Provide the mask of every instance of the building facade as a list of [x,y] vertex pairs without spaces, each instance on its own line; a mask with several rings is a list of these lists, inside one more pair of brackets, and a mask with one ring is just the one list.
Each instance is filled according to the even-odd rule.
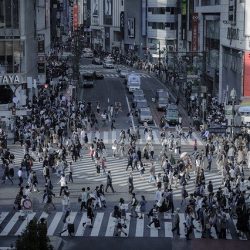
[[92,47],[97,50],[103,50],[111,52],[115,50],[120,51],[124,48],[122,44],[123,40],[120,28],[120,15],[123,10],[124,12],[124,0],[91,0],[93,1],[88,1],[87,6],[87,14],[90,19],[90,26],[86,27],[86,31],[90,31],[91,41]]
[[0,99],[1,121],[7,121],[12,115],[10,110],[13,105],[17,108],[16,115],[22,115],[26,112],[21,109],[21,107],[27,105],[28,101],[32,99],[32,96],[35,92],[34,87],[36,87],[38,82],[45,79],[45,55],[50,49],[50,0],[32,0],[28,1],[14,0],[0,0]]
[[249,85],[249,72],[248,61],[250,48],[249,39],[250,28],[249,19],[250,4],[248,1],[238,0],[198,0],[194,2],[195,15],[197,13],[199,26],[198,37],[199,50],[204,51],[206,65],[205,76],[205,81],[208,93],[219,98],[220,102],[226,102],[230,101],[230,94],[233,89],[236,91],[236,95],[239,103],[242,96],[250,96]]

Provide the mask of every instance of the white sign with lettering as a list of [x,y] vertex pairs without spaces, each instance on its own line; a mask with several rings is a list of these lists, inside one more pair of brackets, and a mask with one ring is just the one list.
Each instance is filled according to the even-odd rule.
[[21,84],[22,83],[21,76],[19,75],[12,75],[8,74],[10,75],[0,75],[0,85],[18,84]]

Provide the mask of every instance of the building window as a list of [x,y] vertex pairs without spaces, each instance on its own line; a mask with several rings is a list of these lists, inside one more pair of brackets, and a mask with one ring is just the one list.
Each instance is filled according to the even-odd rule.
[[0,28],[9,28],[18,29],[19,27],[19,0],[0,0]]
[[20,73],[21,59],[21,54],[22,56],[21,49],[20,40],[6,40],[4,41],[0,41],[0,73]]
[[148,27],[149,25],[152,29],[156,29],[165,30],[165,23],[161,22],[148,22]]

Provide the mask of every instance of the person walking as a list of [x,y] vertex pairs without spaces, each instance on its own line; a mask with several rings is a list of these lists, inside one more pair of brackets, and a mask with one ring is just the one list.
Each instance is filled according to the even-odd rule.
[[141,199],[139,203],[140,207],[140,214],[139,219],[143,219],[144,218],[144,214],[146,211],[146,206],[147,202],[144,195],[143,196],[142,194]]
[[81,198],[81,203],[80,210],[82,213],[83,208],[87,210],[87,201],[89,198],[89,193],[85,190],[84,186],[82,189]]
[[131,209],[130,208],[131,212],[131,215],[129,216],[134,217],[136,218],[139,217],[136,210],[136,206],[138,205],[138,202],[136,198],[135,193],[132,193],[132,199],[130,203]]
[[112,183],[111,171],[108,171],[107,178],[107,184],[106,185],[105,192],[108,192],[108,187],[110,187],[113,193],[115,192],[113,188]]
[[132,172],[130,172],[128,179],[129,193],[129,194],[133,194],[132,193],[134,189],[133,178]]
[[17,173],[19,181],[18,187],[19,186],[20,188],[23,182],[23,172],[21,167],[20,167]]
[[176,231],[175,230],[177,231],[177,235],[181,236],[180,235],[180,218],[179,213],[180,209],[178,208],[177,208],[174,214],[173,221],[173,225],[172,232]]
[[66,181],[65,175],[63,174],[62,174],[60,179],[58,183],[57,184],[61,183],[60,184],[60,188],[61,186],[60,191],[59,197],[60,196],[62,195],[62,191],[65,190],[66,186],[67,186]]
[[70,163],[69,170],[69,174],[68,181],[72,183],[73,183],[73,165],[71,161]]
[[[90,222],[89,227],[92,228],[93,228],[93,224],[94,214],[92,206],[92,202],[87,202],[87,219],[91,221]],[[84,226],[88,223],[87,222],[83,222],[83,227],[86,227]]]

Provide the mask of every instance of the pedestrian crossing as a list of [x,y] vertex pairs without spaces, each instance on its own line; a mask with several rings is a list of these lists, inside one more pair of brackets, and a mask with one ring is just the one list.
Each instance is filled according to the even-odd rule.
[[[0,213],[0,238],[4,236],[17,236],[22,234],[29,222],[34,218],[40,219],[45,218],[47,222],[47,235],[52,236],[59,235],[63,230],[67,228],[67,223],[63,223],[64,213],[62,212],[53,212],[49,214],[42,212],[34,212],[28,213],[26,219],[19,219],[22,212],[16,211],[18,212],[4,212]],[[156,229],[153,223],[150,228],[146,226],[150,223],[150,219],[144,214],[142,219],[130,217],[130,213],[126,212],[126,227],[124,230],[128,235],[128,237],[150,237],[181,238],[185,238],[185,233],[186,233],[184,224],[185,220],[185,216],[184,213],[180,213],[180,236],[178,236],[172,232],[172,215],[166,213],[160,215],[160,229]],[[69,217],[67,220],[70,224],[74,224],[74,230],[75,228],[74,236],[79,237],[115,237],[115,221],[110,211],[104,210],[106,211],[95,212],[93,227],[90,229],[87,217],[86,212],[71,212]],[[227,215],[229,226],[226,237],[229,240],[233,239],[246,240],[246,236],[242,237],[238,237],[236,231],[236,227],[228,213]],[[192,238],[200,239],[202,235],[201,225],[194,219],[195,227]],[[214,227],[212,227],[211,232],[214,239],[218,239],[218,235],[217,235]],[[61,236],[68,236],[68,230],[60,235]],[[125,237],[125,234],[121,233],[120,237]],[[82,225],[87,222],[87,227]]]
[[[97,174],[95,162],[90,158],[88,150],[82,152],[82,157],[75,162],[72,163],[73,169],[73,178],[80,179],[84,179],[92,182],[101,183],[106,183],[106,174],[102,172]],[[117,186],[128,188],[128,176],[131,170],[131,167],[126,172],[127,162],[126,157],[112,157],[111,149],[107,147],[106,160],[106,171],[110,170],[112,174],[112,181],[113,185],[119,185]],[[157,188],[155,182],[150,182],[150,176],[149,172],[150,166],[150,162],[145,161],[145,172],[142,176],[138,170],[133,170],[133,181],[135,190],[146,192],[156,192]],[[211,180],[216,191],[222,184],[222,176],[216,171],[212,171],[210,172],[206,172],[205,176],[206,178],[206,183]],[[23,153],[20,147],[14,146],[16,147],[10,146],[10,150],[15,156],[15,164],[18,165],[20,164],[23,157]],[[173,191],[174,198],[181,198],[181,187],[177,178],[173,178],[172,182],[171,187]],[[195,173],[191,171],[190,174],[191,179],[187,182],[186,189],[189,194],[194,192],[195,188]],[[37,161],[35,161],[32,168],[33,170],[42,173],[42,164]],[[156,176],[162,172],[160,161],[155,161]],[[66,168],[66,177],[69,173],[69,170]],[[72,161],[69,155],[67,161]],[[57,173],[53,175],[58,175],[58,179],[61,174]],[[54,185],[56,190],[60,186],[55,185]]]
[[[104,76],[104,78],[119,78],[120,77],[119,74],[115,74],[109,73],[111,74],[103,74]],[[150,75],[138,73],[139,76],[140,74],[141,78],[151,78],[151,76]]]
[[[107,130],[95,131],[87,132],[89,142],[92,142],[95,138],[98,139],[102,139],[105,145],[106,144],[111,144],[116,140],[118,143],[120,140],[120,135],[121,129],[115,129],[113,130]],[[152,133],[153,137],[150,141],[146,134],[144,134],[144,129],[139,129],[140,135],[140,139],[135,143],[138,145],[144,145],[147,143],[151,143],[155,145],[161,145],[162,143],[159,131],[158,129],[152,129]],[[184,146],[192,146],[194,145],[194,141],[197,140],[197,145],[202,147],[203,143],[199,136],[195,133],[193,133],[191,138],[185,139],[181,139],[181,145]],[[126,138],[128,138],[128,135],[126,135]]]

